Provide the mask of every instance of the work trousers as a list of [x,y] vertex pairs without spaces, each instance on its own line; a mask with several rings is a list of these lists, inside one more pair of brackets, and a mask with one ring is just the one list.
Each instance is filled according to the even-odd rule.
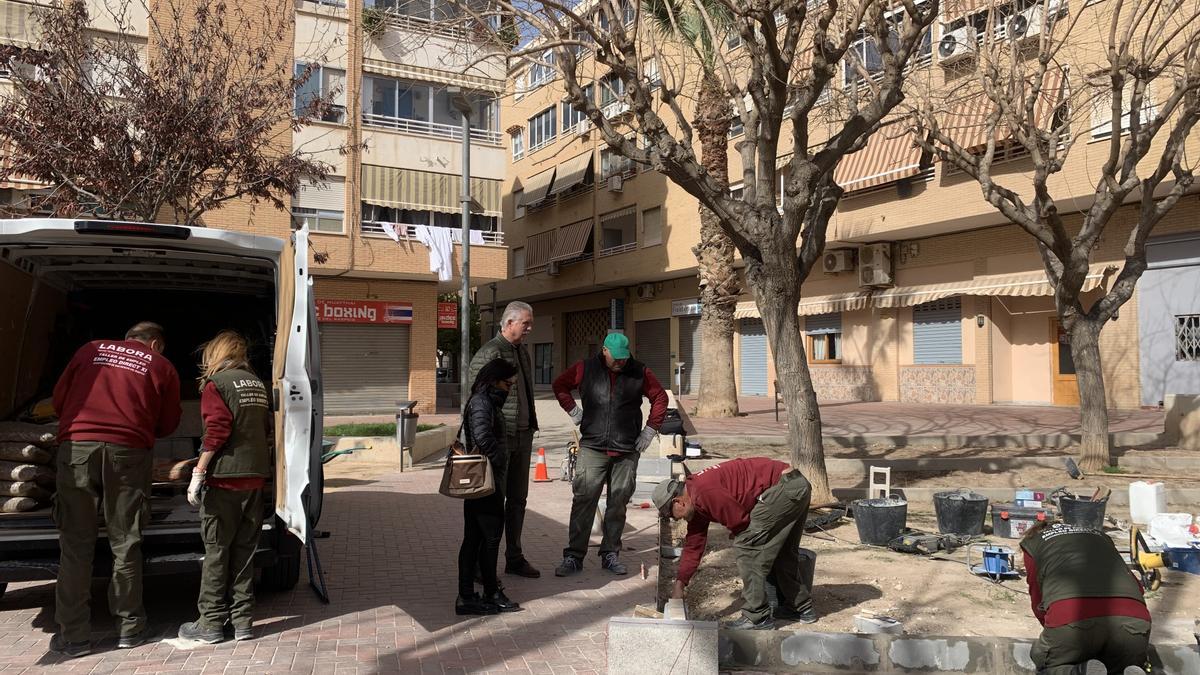
[[233,490],[209,487],[204,491],[201,508],[201,526],[205,549],[198,605],[201,626],[210,630],[221,630],[227,620],[237,629],[252,628],[254,601],[253,583],[255,567],[254,556],[258,546],[263,518],[263,489]]
[[771,575],[777,586],[780,603],[792,609],[799,609],[811,602],[810,593],[800,578],[798,550],[810,501],[811,485],[798,471],[786,475],[776,484],[762,493],[752,511],[749,526],[734,538],[738,569],[743,581],[743,615],[756,622],[770,617],[772,613],[766,592],[767,577]]
[[530,482],[529,477],[534,432],[530,430],[506,433],[505,444],[507,455],[506,475],[503,484],[505,556],[507,565],[518,565],[525,559],[522,548],[521,541]]
[[464,534],[458,557],[459,595],[466,598],[474,594],[474,575],[477,568],[482,579],[484,594],[490,594],[498,591],[497,565],[501,539],[503,535],[505,522],[504,499],[499,491],[486,497],[464,500],[463,508],[464,518]]
[[150,521],[151,451],[92,441],[67,441],[60,445],[57,457],[57,488],[52,511],[59,532],[60,561],[56,587],[56,619],[69,642],[90,640],[90,595],[94,554],[99,526],[98,510],[102,507],[106,533],[113,556],[112,575],[108,593],[109,610],[116,619],[121,637],[135,635],[146,627],[142,585],[143,569],[142,543],[143,531]]
[[604,487],[608,486],[607,502],[602,524],[603,536],[599,552],[601,556],[609,552],[620,553],[622,536],[626,520],[627,506],[636,488],[636,474],[640,453],[632,452],[610,457],[606,452],[582,446],[579,451],[573,485],[573,498],[569,522],[568,545],[564,552],[564,557],[570,555],[582,560],[586,554],[598,502]]
[[1044,629],[1038,641],[1032,648],[1030,656],[1037,668],[1039,675],[1070,675],[1077,672],[1076,666],[1094,658],[1102,661],[1111,673],[1122,673],[1127,666],[1143,667],[1147,664],[1151,624],[1141,619],[1119,616],[1108,616],[1083,620],[1056,627]]

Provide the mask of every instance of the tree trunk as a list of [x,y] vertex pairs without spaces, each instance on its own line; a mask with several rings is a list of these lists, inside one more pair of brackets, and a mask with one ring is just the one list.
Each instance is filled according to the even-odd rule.
[[791,450],[791,464],[802,472],[812,485],[812,503],[833,501],[825,463],[820,414],[803,343],[797,310],[802,280],[796,264],[794,251],[788,250],[767,258],[762,265],[751,269],[748,275],[775,360],[778,384],[787,410],[788,430],[788,443]]
[[1080,401],[1080,421],[1081,431],[1080,468],[1086,472],[1097,472],[1110,463],[1109,423],[1103,373],[1099,347],[1099,337],[1102,324],[1080,317],[1071,322],[1064,322],[1071,343],[1070,348],[1075,367]]
[[[718,217],[702,204],[699,208],[700,224],[700,241],[692,250],[697,259],[700,282],[701,317],[700,326],[702,345],[700,384],[696,417],[725,418],[738,416],[738,406],[733,357],[734,309],[741,290],[737,273],[733,266],[735,247],[721,228]],[[728,186],[728,135],[732,114],[732,107],[715,79],[710,77],[701,82],[696,124],[701,144],[701,160],[707,171],[724,186]]]

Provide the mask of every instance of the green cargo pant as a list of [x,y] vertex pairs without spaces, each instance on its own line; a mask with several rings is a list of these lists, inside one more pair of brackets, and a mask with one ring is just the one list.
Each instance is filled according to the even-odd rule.
[[136,635],[146,626],[142,584],[143,558],[141,549],[143,529],[150,523],[151,451],[92,441],[67,441],[60,445],[57,458],[57,488],[53,506],[53,517],[59,531],[60,561],[56,587],[56,619],[68,641],[78,642],[90,639],[90,594],[93,560],[99,525],[98,509],[102,508],[107,537],[113,556],[112,576],[108,596],[109,611],[117,618],[120,636]]
[[505,506],[505,559],[508,566],[518,565],[525,560],[521,542],[529,489],[533,439],[534,431],[527,430],[505,434],[505,446],[507,454],[506,472],[503,490]]
[[811,496],[811,485],[798,471],[784,476],[779,483],[763,492],[751,512],[751,518],[747,528],[734,538],[738,569],[743,581],[743,615],[756,622],[771,617],[771,610],[765,590],[768,575],[773,574],[779,593],[780,601],[795,609],[810,603],[810,594],[800,578],[798,551]]
[[205,549],[198,605],[201,625],[206,629],[220,630],[228,620],[236,628],[251,628],[253,621],[254,597],[253,593],[254,555],[258,545],[263,517],[263,490],[232,490],[208,487],[204,492],[201,509],[201,526]]
[[564,557],[570,555],[582,560],[586,554],[598,502],[605,484],[608,488],[606,508],[603,518],[603,537],[599,552],[601,556],[609,552],[620,552],[622,535],[626,520],[627,506],[635,490],[637,469],[640,453],[633,452],[611,457],[604,451],[584,447],[579,450],[573,487],[573,498],[569,522],[568,545],[564,552]]
[[1069,675],[1077,672],[1075,666],[1096,658],[1103,662],[1110,672],[1120,673],[1128,666],[1144,667],[1147,663],[1151,624],[1141,619],[1119,616],[1109,616],[1083,620],[1056,627],[1044,629],[1038,641],[1032,648],[1030,656],[1037,667],[1039,675]]

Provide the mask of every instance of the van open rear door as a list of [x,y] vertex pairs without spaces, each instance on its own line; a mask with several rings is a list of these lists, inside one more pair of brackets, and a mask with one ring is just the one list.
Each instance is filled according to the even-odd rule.
[[321,511],[323,486],[321,457],[323,423],[317,330],[312,282],[308,268],[308,228],[304,227],[294,233],[280,260],[277,333],[273,373],[280,413],[276,422],[276,513],[290,531],[307,544]]

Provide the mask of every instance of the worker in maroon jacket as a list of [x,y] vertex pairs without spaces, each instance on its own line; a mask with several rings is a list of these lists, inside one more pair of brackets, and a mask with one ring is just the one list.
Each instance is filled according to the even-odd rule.
[[[631,358],[628,337],[615,332],[606,337],[602,351],[594,358],[578,362],[555,380],[553,390],[561,406],[581,428],[580,446],[573,486],[574,495],[569,522],[568,542],[562,562],[555,570],[556,577],[580,573],[587,549],[593,519],[602,490],[608,484],[607,504],[603,520],[603,537],[599,552],[602,568],[618,575],[627,574],[627,567],[618,560],[627,507],[635,488],[638,459],[654,439],[666,416],[668,397],[654,374],[644,364]],[[642,426],[642,397],[650,401],[651,407],[646,426]],[[572,390],[579,390],[583,406],[576,405]]]
[[[811,496],[811,485],[801,473],[785,463],[765,458],[747,458],[730,460],[691,475],[684,480],[673,478],[661,482],[653,492],[653,502],[663,517],[686,520],[688,524],[684,548],[672,594],[672,598],[683,598],[685,589],[697,570],[706,547],[709,523],[716,522],[726,526],[737,552],[737,564],[743,583],[742,617],[726,628],[759,630],[775,628],[774,618],[816,623],[817,618],[808,589],[800,578],[798,551]],[[768,575],[775,577],[781,602],[773,614],[765,591]]]
[[1148,658],[1151,618],[1143,597],[1143,588],[1131,572],[1109,536],[1098,530],[1061,523],[1049,525],[1044,523],[1031,528],[1023,538],[1021,544],[1033,612],[1045,628],[1030,655],[1040,674],[1065,675],[1081,672],[1142,673]]
[[62,630],[52,638],[50,650],[72,657],[90,654],[90,592],[93,554],[98,533],[98,504],[102,506],[107,537],[114,558],[108,605],[119,624],[118,648],[133,648],[145,642],[149,634],[142,596],[142,529],[149,523],[152,453],[155,439],[173,433],[181,418],[179,378],[174,366],[162,355],[165,343],[161,326],[144,321],[131,328],[122,341],[98,340],[79,348],[54,388],[53,401],[59,420],[56,494],[53,511],[60,538],[60,563],[56,589],[56,618]]

